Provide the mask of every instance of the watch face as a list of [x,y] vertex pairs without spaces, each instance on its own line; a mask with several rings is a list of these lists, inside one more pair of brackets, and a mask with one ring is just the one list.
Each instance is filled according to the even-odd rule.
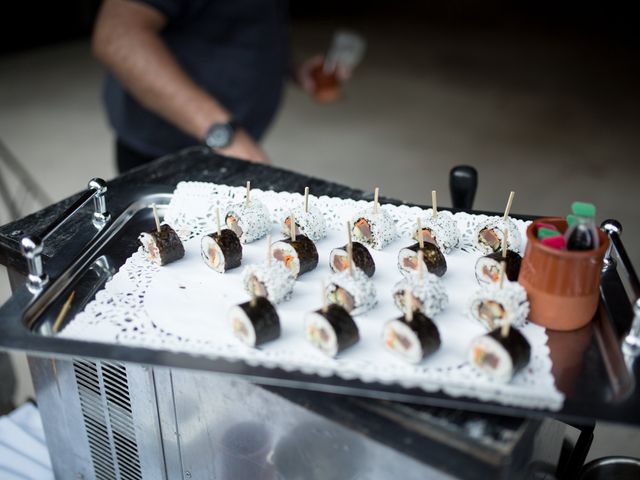
[[214,124],[209,130],[207,134],[206,140],[206,144],[211,148],[223,148],[229,145],[231,141],[233,133],[233,130],[231,126],[227,124]]

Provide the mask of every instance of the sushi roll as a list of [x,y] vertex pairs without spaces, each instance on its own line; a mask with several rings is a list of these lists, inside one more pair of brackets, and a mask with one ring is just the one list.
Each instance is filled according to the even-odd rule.
[[266,235],[271,229],[271,221],[268,209],[259,199],[252,199],[248,206],[243,202],[231,206],[225,216],[225,222],[228,228],[234,232],[243,244],[247,244],[260,239]]
[[[294,221],[296,225],[296,235],[303,235],[316,242],[324,238],[327,233],[326,221],[321,211],[316,207],[310,206],[306,212],[302,209],[298,209],[293,212],[294,217]],[[291,216],[289,215],[282,221],[282,232],[285,237],[289,237],[291,233]]]
[[398,256],[398,267],[401,273],[406,276],[413,274],[419,270],[419,258],[418,251],[422,249],[424,264],[428,272],[440,277],[446,273],[447,269],[447,265],[445,257],[438,247],[434,243],[425,242],[421,249],[419,243],[400,249]]
[[295,240],[290,238],[273,243],[271,250],[272,257],[276,262],[281,263],[290,270],[294,277],[297,277],[316,268],[318,264],[319,258],[317,250],[314,242],[304,235],[298,235]]
[[352,273],[348,270],[338,273],[333,274],[330,278],[325,290],[325,296],[329,303],[334,303],[340,305],[352,315],[358,315],[367,311],[374,307],[377,303],[377,298],[374,283],[361,269],[353,268]]
[[[366,246],[358,242],[352,242],[352,254],[354,265],[357,268],[363,271],[368,277],[372,277],[375,272],[375,262]],[[338,273],[349,269],[348,245],[343,246],[338,248],[334,248],[330,253],[330,267],[333,272]]]
[[141,233],[138,240],[147,256],[148,260],[158,265],[163,266],[180,259],[184,257],[185,253],[184,247],[178,235],[172,227],[167,224],[162,224],[159,231],[155,230]]
[[371,209],[359,212],[351,218],[352,230],[352,235],[355,240],[364,244],[376,250],[382,249],[396,238],[396,229],[394,220],[388,212],[379,207],[376,212],[372,207]]
[[263,297],[256,297],[252,300],[231,308],[229,315],[233,332],[238,339],[250,347],[256,347],[279,337],[281,332],[279,317],[275,308],[267,298]]
[[486,254],[500,251],[503,235],[503,231],[507,228],[507,248],[516,252],[520,251],[522,241],[520,232],[516,224],[509,218],[505,222],[502,217],[491,217],[477,224],[474,232],[473,241],[477,249]]
[[504,260],[506,263],[506,271],[505,269],[506,278],[511,281],[517,281],[520,269],[521,261],[521,257],[516,251],[508,250],[506,258],[502,256],[502,251],[495,252],[481,257],[476,261],[475,270],[476,279],[480,285],[494,284],[499,282],[502,268],[501,264]]
[[[460,232],[458,228],[457,223],[452,213],[446,210],[438,212],[436,217],[429,216],[421,220],[423,238],[425,242],[435,243],[443,253],[448,253],[458,245],[460,237]],[[416,228],[413,238],[418,241],[418,233]]]
[[440,279],[435,275],[428,273],[424,273],[422,279],[418,274],[407,277],[396,284],[393,288],[392,293],[396,307],[402,312],[406,311],[405,301],[407,293],[406,290],[410,289],[413,310],[421,312],[429,317],[433,317],[439,313],[447,307],[449,301],[447,293]]
[[437,327],[431,319],[420,312],[415,311],[411,320],[407,320],[404,316],[392,320],[386,323],[383,330],[383,338],[384,346],[390,351],[409,363],[416,364],[439,349],[441,342],[439,332]]
[[242,246],[236,234],[231,229],[222,229],[220,233],[216,232],[202,237],[201,244],[201,254],[203,259],[208,266],[218,272],[223,273],[226,271],[240,266],[242,258]]
[[526,290],[518,283],[505,280],[502,288],[497,284],[489,284],[482,287],[473,294],[469,302],[469,310],[471,317],[478,321],[489,331],[501,326],[503,322],[508,320],[512,326],[520,327],[524,325],[529,312],[529,303],[527,297]]
[[469,363],[476,369],[496,381],[508,383],[515,374],[523,369],[528,365],[531,355],[531,346],[522,333],[515,328],[510,328],[507,335],[503,336],[500,327],[484,335],[479,336],[472,341],[469,351]]
[[318,349],[329,356],[334,357],[341,352],[355,344],[359,341],[359,336],[358,327],[351,316],[346,309],[339,305],[335,304],[329,304],[326,309],[321,309],[307,314],[305,321],[305,329],[307,340]]
[[266,263],[263,265],[252,265],[247,267],[243,273],[243,283],[247,292],[251,295],[265,297],[273,303],[277,304],[283,301],[290,299],[292,294],[295,283],[295,278],[289,269],[285,267],[283,263],[275,262],[270,265]]

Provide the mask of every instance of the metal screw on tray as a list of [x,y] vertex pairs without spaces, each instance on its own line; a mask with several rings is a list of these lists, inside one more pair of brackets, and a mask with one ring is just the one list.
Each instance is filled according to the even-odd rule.
[[[601,227],[610,238],[614,234],[619,236],[622,232],[622,226],[617,220],[609,219],[602,223]],[[603,263],[603,271],[606,271],[612,268],[616,268],[616,261],[612,254],[614,246],[613,241],[611,241],[605,255]]]
[[27,236],[22,238],[20,243],[22,255],[26,258],[28,267],[27,287],[32,292],[38,291],[48,282],[48,275],[44,272],[41,254],[43,249],[42,240],[36,236]]
[[107,190],[107,186],[105,181],[99,178],[94,178],[88,183],[88,187],[90,190],[94,190],[95,193],[93,198],[94,206],[93,222],[96,227],[102,227],[109,219],[111,215],[107,212],[105,195]]

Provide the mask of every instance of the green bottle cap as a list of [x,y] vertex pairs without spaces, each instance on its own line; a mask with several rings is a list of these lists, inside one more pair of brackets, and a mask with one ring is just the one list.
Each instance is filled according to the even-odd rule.
[[595,218],[596,213],[596,209],[595,205],[591,203],[581,202],[575,202],[572,203],[571,209],[573,213],[578,216]]
[[576,216],[572,214],[568,214],[566,219],[569,227],[573,226],[576,222]]
[[561,236],[561,235],[558,231],[547,228],[542,227],[537,230],[537,233],[538,239],[543,240],[541,239],[559,236]]

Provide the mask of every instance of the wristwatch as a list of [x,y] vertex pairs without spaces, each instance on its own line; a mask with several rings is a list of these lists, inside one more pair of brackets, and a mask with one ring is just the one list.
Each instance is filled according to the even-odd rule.
[[208,130],[205,139],[205,144],[213,149],[219,149],[224,148],[231,144],[236,131],[238,127],[238,123],[233,119],[226,123],[214,123]]

